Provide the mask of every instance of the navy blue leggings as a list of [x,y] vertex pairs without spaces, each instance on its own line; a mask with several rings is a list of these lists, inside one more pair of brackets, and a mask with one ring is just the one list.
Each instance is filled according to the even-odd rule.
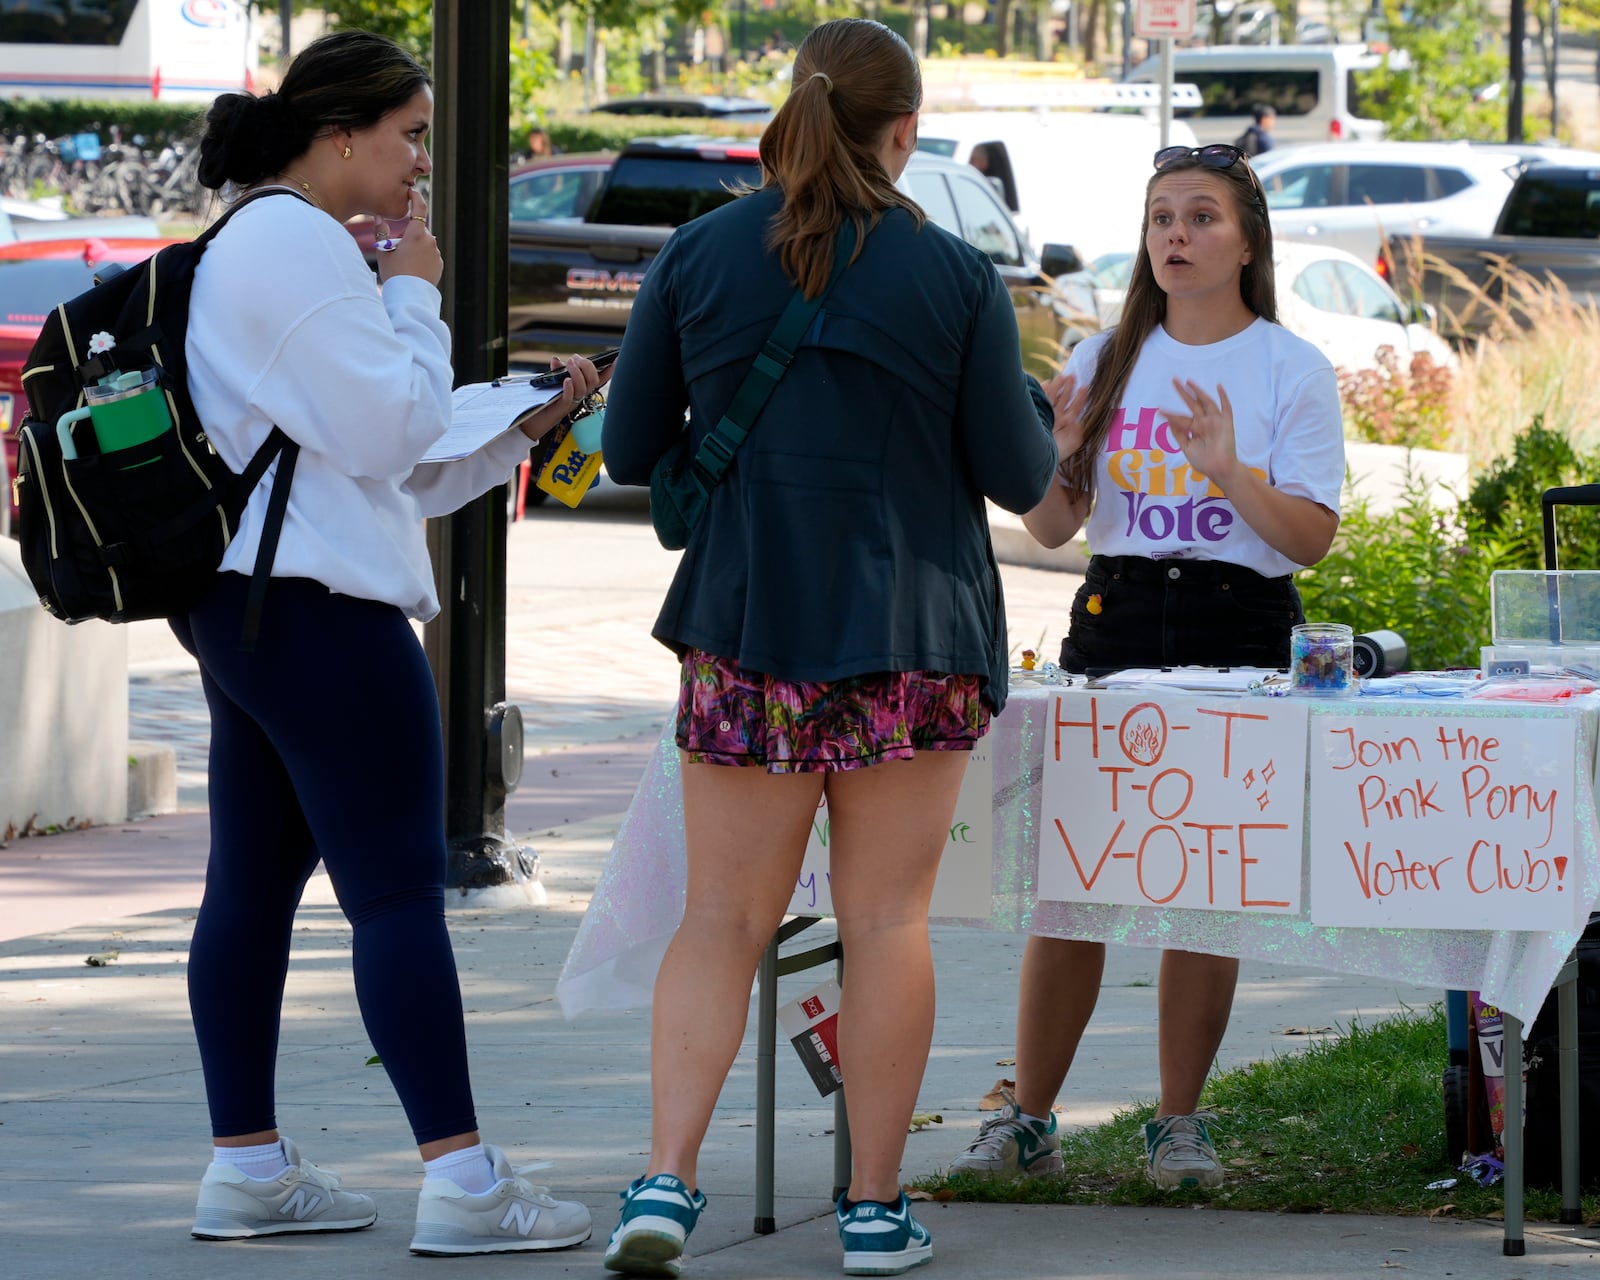
[[388,1072],[419,1144],[476,1130],[458,980],[444,916],[445,835],[442,733],[436,691],[421,647],[402,612],[391,606],[331,593],[319,583],[300,579],[273,579],[254,653],[239,650],[247,577],[223,572],[206,600],[172,628],[199,662],[211,718],[209,779],[211,844],[204,897],[193,936],[187,981],[215,1137],[234,1137],[275,1128],[275,1059],[294,916],[305,884],[321,858],[353,932],[355,989],[367,1033]]

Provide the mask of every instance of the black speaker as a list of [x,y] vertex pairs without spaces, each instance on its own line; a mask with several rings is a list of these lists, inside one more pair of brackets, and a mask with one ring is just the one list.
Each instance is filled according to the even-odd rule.
[[1404,638],[1394,631],[1380,630],[1355,636],[1353,643],[1353,666],[1355,674],[1363,679],[1389,676],[1406,669],[1409,649]]

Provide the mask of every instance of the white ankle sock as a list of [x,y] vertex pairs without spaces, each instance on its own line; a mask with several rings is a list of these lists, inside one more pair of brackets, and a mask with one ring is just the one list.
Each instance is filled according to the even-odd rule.
[[1049,1122],[1048,1118],[1043,1118],[1019,1112],[1018,1119],[1042,1131],[1047,1130],[1049,1126]]
[[470,1194],[482,1194],[496,1185],[498,1179],[482,1145],[479,1144],[424,1162],[425,1177],[445,1177]]
[[214,1161],[234,1166],[247,1176],[256,1180],[272,1180],[289,1167],[280,1141],[268,1144],[242,1147],[228,1147],[214,1146]]

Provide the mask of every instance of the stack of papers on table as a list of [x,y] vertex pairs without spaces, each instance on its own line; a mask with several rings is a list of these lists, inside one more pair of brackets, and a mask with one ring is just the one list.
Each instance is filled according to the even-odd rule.
[[1169,668],[1129,668],[1090,680],[1089,687],[1112,689],[1159,685],[1203,692],[1231,692],[1244,693],[1272,676],[1280,674],[1276,669],[1251,667],[1221,667],[1180,666]]

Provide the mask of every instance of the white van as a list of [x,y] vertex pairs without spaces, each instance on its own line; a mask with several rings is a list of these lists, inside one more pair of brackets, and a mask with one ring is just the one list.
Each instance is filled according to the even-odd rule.
[[[1204,104],[1197,108],[1180,108],[1174,114],[1191,126],[1202,144],[1235,141],[1253,121],[1252,110],[1257,103],[1273,106],[1277,116],[1273,137],[1279,145],[1334,141],[1378,141],[1385,135],[1384,122],[1364,116],[1355,73],[1380,67],[1386,54],[1374,46],[1356,45],[1244,45],[1180,48],[1173,50],[1174,82],[1194,84]],[[1160,83],[1160,60],[1152,57],[1129,72],[1128,82]]]
[[[923,112],[919,122],[919,149],[981,167],[1035,247],[1050,243],[1072,246],[1085,263],[1108,252],[1131,253],[1138,243],[1145,188],[1160,144],[1159,123],[1146,115],[1107,114],[1073,110]],[[1193,131],[1183,122],[1173,121],[1171,143],[1196,146]]]

